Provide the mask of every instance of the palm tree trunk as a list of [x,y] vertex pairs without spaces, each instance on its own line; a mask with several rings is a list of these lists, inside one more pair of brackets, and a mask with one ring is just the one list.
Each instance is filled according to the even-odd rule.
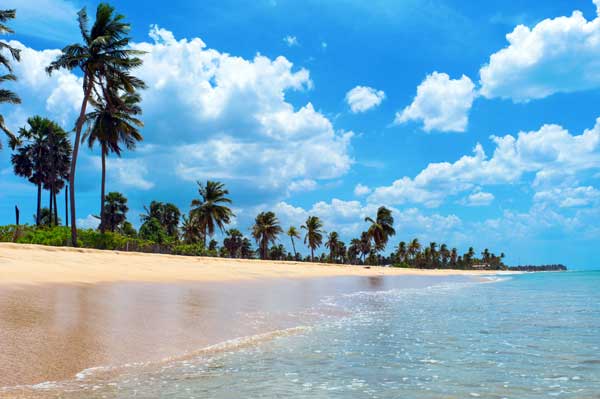
[[69,192],[71,207],[71,230],[72,244],[75,248],[77,245],[76,211],[75,192],[75,176],[77,159],[81,137],[81,133],[85,119],[85,115],[92,88],[92,84],[86,75],[84,78],[84,84],[85,90],[80,113],[76,125],[76,131],[71,162],[71,165],[69,177]]
[[314,250],[311,246],[311,262],[315,263],[314,262]]
[[68,196],[69,189],[68,184],[66,188],[65,186],[65,226],[68,227],[69,225],[69,215]]
[[295,244],[292,236],[291,238],[292,246],[293,246],[294,256],[296,259],[297,255],[295,247]]
[[57,207],[58,209],[57,202],[57,196],[56,192],[53,187],[53,193],[54,211],[54,219],[55,225],[59,226],[58,225],[58,212]]
[[101,233],[105,233],[105,208],[104,204],[105,200],[105,193],[106,171],[106,155],[105,146],[102,146],[102,153],[101,157],[102,161],[102,165],[101,188],[101,196],[100,219],[100,229]]
[[39,226],[40,224],[41,201],[41,182],[38,182],[37,189],[37,204],[36,221],[36,225]]
[[52,226],[53,224],[53,199],[52,190],[50,187],[49,194],[49,225]]

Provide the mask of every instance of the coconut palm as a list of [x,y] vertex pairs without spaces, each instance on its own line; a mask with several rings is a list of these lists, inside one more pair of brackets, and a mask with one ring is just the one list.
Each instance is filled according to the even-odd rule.
[[361,243],[359,238],[355,238],[350,241],[350,244],[347,252],[348,260],[353,264],[357,262],[360,254],[360,247]]
[[216,228],[223,232],[226,225],[231,222],[231,218],[235,216],[230,208],[223,204],[230,204],[233,202],[226,196],[230,193],[225,187],[223,183],[215,181],[208,181],[204,184],[198,181],[198,191],[201,198],[192,200],[190,215],[196,218],[201,228],[202,238],[204,245],[207,236],[213,237]]
[[378,208],[376,218],[374,219],[366,216],[365,221],[371,223],[371,224],[367,232],[374,243],[374,249],[377,251],[382,251],[385,247],[390,237],[396,234],[393,225],[394,221],[391,210],[390,210],[383,206]]
[[414,238],[410,243],[408,247],[408,253],[410,256],[412,261],[414,261],[415,260],[417,255],[421,249],[421,245],[418,239],[419,238]]
[[330,252],[329,257],[331,262],[335,262],[336,257],[337,259],[338,251],[340,246],[340,242],[338,233],[334,231],[334,232],[329,233],[329,234],[325,243],[325,247],[329,249]]
[[261,259],[267,259],[268,253],[268,247],[270,243],[275,245],[277,238],[283,231],[276,216],[273,212],[269,211],[267,212],[261,212],[255,219],[255,223],[252,228],[252,235],[258,245]]
[[[16,80],[16,76],[11,72],[13,72],[10,58],[15,61],[20,61],[20,50],[14,48],[3,41],[0,41],[0,64],[4,66],[7,69],[8,73],[0,76],[0,83]],[[10,10],[0,10],[0,34],[14,33],[14,31],[5,24],[16,17],[16,11],[12,9]],[[5,89],[0,89],[0,104],[8,103],[11,104],[20,104],[21,102],[20,98],[12,91]],[[6,134],[9,139],[9,143],[12,148],[16,147],[17,141],[15,135],[6,127],[4,117],[0,114],[0,129]],[[9,58],[4,50],[6,50],[10,56]],[[0,140],[0,150],[2,147],[2,143]]]
[[323,226],[322,222],[319,217],[315,216],[309,216],[306,221],[304,225],[300,226],[307,231],[305,236],[304,243],[307,244],[311,251],[311,261],[314,262],[314,250],[318,248],[322,244],[323,234],[322,228]]
[[114,232],[126,221],[126,215],[129,209],[127,205],[127,199],[120,192],[110,192],[105,196],[104,211],[104,217],[101,221],[101,227],[104,223],[104,228]]
[[46,143],[47,153],[43,160],[44,178],[44,183],[43,188],[49,191],[50,195],[50,211],[53,215],[53,219],[58,225],[58,210],[57,195],[64,187],[67,181],[70,168],[72,149],[67,133],[55,123],[50,123]]
[[457,265],[458,257],[458,252],[457,248],[452,248],[450,252],[450,261],[453,267]]
[[182,218],[181,233],[181,237],[185,244],[194,244],[200,241],[202,233],[201,232],[200,227],[196,219],[192,216],[186,217],[184,214]]
[[142,113],[139,104],[141,97],[136,93],[132,94],[125,92],[118,96],[112,85],[107,91],[110,97],[109,101],[101,97],[93,98],[90,101],[95,110],[86,115],[87,130],[82,139],[87,142],[89,147],[93,148],[94,144],[98,143],[101,153],[101,186],[100,229],[103,233],[105,229],[104,216],[104,201],[106,181],[106,158],[111,152],[120,157],[124,146],[128,150],[135,150],[136,143],[144,140],[138,128],[143,127],[143,123],[136,117]]
[[253,257],[254,251],[253,251],[251,242],[248,238],[244,237],[242,240],[242,245],[240,249],[240,254],[241,258],[248,259]]
[[140,219],[144,223],[151,219],[156,219],[163,228],[169,237],[176,238],[178,234],[178,226],[181,213],[177,206],[171,203],[164,203],[157,201],[152,201],[149,207],[143,206],[147,213],[140,215]]
[[363,263],[365,262],[366,258],[366,256],[370,254],[373,248],[372,247],[372,242],[370,234],[367,232],[362,232],[361,235],[359,242],[360,244],[359,248]]
[[290,238],[292,245],[294,253],[294,257],[297,257],[297,253],[295,247],[294,238],[299,239],[301,238],[299,231],[294,226],[290,226],[286,233]]
[[109,91],[117,92],[121,90],[133,94],[137,89],[145,87],[143,81],[131,75],[132,69],[141,66],[142,60],[138,57],[144,53],[129,48],[130,39],[127,35],[130,30],[130,24],[124,22],[124,16],[116,13],[113,7],[102,2],[97,8],[95,21],[91,29],[88,28],[88,17],[85,7],[78,12],[78,21],[83,43],[73,44],[64,47],[61,53],[46,69],[49,74],[61,69],[73,70],[78,68],[82,74],[82,81],[83,97],[79,115],[75,125],[75,139],[69,181],[71,212],[71,225],[72,245],[77,246],[76,212],[75,193],[75,174],[82,129],[86,120],[86,110],[93,93],[102,98],[107,102],[111,101]]

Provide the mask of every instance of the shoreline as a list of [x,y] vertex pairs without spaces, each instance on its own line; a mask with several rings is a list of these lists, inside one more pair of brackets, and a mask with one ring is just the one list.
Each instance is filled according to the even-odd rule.
[[140,253],[65,247],[57,247],[29,244],[0,243],[0,285],[35,285],[52,283],[67,284],[93,284],[111,282],[135,282],[158,283],[248,281],[277,278],[305,278],[347,276],[455,276],[459,275],[474,276],[517,274],[516,272],[489,270],[421,269],[411,269],[375,266],[370,267],[302,262],[226,258],[192,257],[176,255]]

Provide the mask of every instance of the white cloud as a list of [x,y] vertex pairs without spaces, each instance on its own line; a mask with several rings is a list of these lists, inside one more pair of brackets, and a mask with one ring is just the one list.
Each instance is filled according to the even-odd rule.
[[375,107],[379,106],[385,97],[385,93],[381,90],[377,90],[373,88],[364,86],[357,86],[347,92],[345,98],[347,103],[353,113],[357,113],[364,112]]
[[285,36],[283,40],[289,48],[290,47],[298,46],[299,44],[298,40],[296,36],[288,35],[286,36]]
[[517,136],[507,135],[502,137],[490,136],[495,146],[492,157],[488,157],[480,143],[475,147],[473,155],[465,155],[453,163],[445,162],[430,164],[413,178],[403,177],[395,181],[389,186],[378,187],[368,198],[369,202],[389,204],[418,203],[432,207],[439,206],[445,198],[470,190],[483,185],[516,183],[527,174],[534,174],[533,186],[541,190],[547,185],[546,180],[549,176],[569,180],[570,176],[564,177],[563,171],[569,171],[571,176],[588,171],[593,172],[600,168],[600,117],[593,128],[586,130],[580,135],[572,135],[559,125],[544,125],[538,131],[520,132]]
[[424,130],[428,132],[434,130],[445,132],[464,132],[468,124],[468,114],[476,95],[475,86],[469,77],[464,75],[459,79],[452,79],[445,73],[432,72],[417,88],[417,93],[412,103],[401,112],[396,113],[395,123],[400,124],[410,121],[422,121]]
[[[506,35],[508,46],[491,55],[488,63],[480,71],[481,94],[488,98],[507,98],[520,102],[543,98],[556,93],[566,93],[584,90],[600,88],[600,18],[596,17],[588,22],[580,11],[574,11],[571,16],[563,16],[541,21],[532,28],[519,24],[512,32]],[[600,3],[594,0],[597,7]]]
[[[284,196],[287,192],[287,185],[294,181],[293,188],[310,189],[307,182],[340,177],[348,171],[353,161],[350,155],[352,132],[337,130],[328,118],[309,102],[298,108],[286,101],[288,91],[311,90],[312,82],[307,69],[297,68],[285,57],[269,58],[258,54],[252,59],[245,59],[211,49],[199,38],[177,40],[172,32],[153,25],[150,31],[151,42],[133,43],[134,48],[145,51],[144,64],[135,74],[149,84],[143,95],[145,151],[138,151],[136,161],[128,160],[128,168],[134,168],[136,178],[122,179],[139,188],[148,189],[162,181],[161,187],[168,186],[180,179],[192,181],[207,178],[229,179],[226,184],[244,184],[244,189]],[[5,115],[9,126],[16,129],[24,124],[27,116],[42,112],[62,122],[65,128],[71,129],[81,102],[81,81],[74,73],[59,70],[49,77],[43,69],[61,52],[57,50],[34,50],[12,41],[15,46],[23,49],[23,61],[15,66],[19,81],[11,85],[24,100],[21,106],[11,107]],[[112,158],[109,166],[117,176],[126,174]],[[148,172],[149,165],[162,165],[153,169]]]
[[371,193],[372,190],[367,186],[359,183],[359,184],[356,185],[354,189],[354,194],[357,196],[363,196],[368,194]]
[[[148,190],[154,187],[154,183],[148,180],[149,171],[146,163],[144,159],[136,158],[126,158],[108,157],[106,161],[107,176],[107,180],[113,182],[120,187],[130,187],[143,190]],[[94,167],[97,171],[101,171],[101,158],[98,156],[91,156],[90,159]]]
[[303,179],[301,180],[296,180],[291,182],[288,187],[288,193],[290,194],[296,192],[305,192],[314,190],[318,187],[318,183],[314,180],[310,179]]
[[600,201],[600,191],[591,186],[581,186],[579,187],[566,187],[564,188],[558,187],[542,191],[536,192],[534,196],[534,200],[541,203],[552,204],[556,204],[560,207],[565,208],[587,206],[594,204],[598,204]]
[[468,206],[486,206],[492,203],[494,199],[494,195],[488,192],[479,191],[475,191],[467,196],[462,203]]

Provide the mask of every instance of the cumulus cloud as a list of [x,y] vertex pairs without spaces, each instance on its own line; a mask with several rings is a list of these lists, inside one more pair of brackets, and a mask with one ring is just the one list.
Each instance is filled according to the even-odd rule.
[[598,204],[600,201],[600,191],[591,186],[581,186],[577,187],[557,187],[550,189],[536,192],[534,196],[534,201],[542,203],[559,205],[557,206],[564,208],[587,206],[594,204]]
[[426,206],[435,207],[440,205],[447,197],[471,190],[481,185],[506,184],[518,182],[525,174],[533,174],[534,178],[533,185],[540,191],[546,186],[545,179],[549,176],[562,176],[559,172],[567,170],[573,176],[587,171],[593,172],[600,168],[600,119],[597,119],[594,128],[585,130],[581,135],[573,135],[559,125],[544,125],[538,131],[520,132],[517,136],[507,135],[502,137],[490,136],[495,148],[491,157],[487,156],[482,146],[477,144],[472,155],[466,155],[454,162],[431,163],[413,178],[403,177],[395,181],[389,186],[378,187],[368,198],[370,202],[390,204],[419,203]]
[[492,203],[494,199],[494,195],[488,192],[479,191],[475,191],[467,196],[461,203],[468,206],[486,206]]
[[436,130],[444,132],[464,132],[468,124],[468,114],[472,106],[473,101],[476,95],[475,86],[471,79],[464,75],[459,79],[451,79],[447,73],[432,72],[417,88],[417,93],[411,104],[396,114],[394,124],[400,124],[410,121],[422,121],[424,131]]
[[356,185],[354,189],[354,194],[357,196],[363,196],[369,194],[372,190],[367,186],[359,183],[359,184]]
[[385,98],[385,94],[382,90],[377,90],[373,88],[364,86],[357,86],[347,92],[345,99],[350,108],[353,113],[359,113],[364,112],[380,105]]
[[[350,155],[352,132],[336,129],[328,118],[309,102],[297,108],[285,99],[289,91],[308,91],[313,87],[308,70],[296,67],[285,57],[270,58],[257,54],[252,60],[238,57],[209,48],[200,38],[178,39],[168,30],[152,25],[149,35],[152,40],[133,44],[134,48],[145,51],[143,66],[135,74],[147,82],[149,88],[142,93],[145,126],[143,130],[147,151],[137,151],[135,161],[127,159],[128,171],[121,171],[119,161],[111,160],[109,167],[115,176],[128,175],[129,184],[146,190],[158,184],[163,188],[180,180],[193,181],[200,179],[224,179],[228,185],[240,184],[245,192],[285,196],[290,182],[293,189],[310,189],[310,182],[340,177],[348,171],[353,161]],[[22,62],[16,65],[17,82],[12,84],[14,90],[25,100],[21,106],[11,107],[5,115],[9,126],[16,129],[24,124],[26,116],[45,110],[47,115],[62,122],[65,127],[71,129],[81,102],[81,79],[68,71],[58,71],[50,77],[43,70],[61,51],[52,49],[40,51],[28,48],[17,42],[10,43],[22,51]]]
[[[481,94],[488,98],[505,98],[520,102],[543,98],[556,93],[565,93],[600,88],[600,73],[598,69],[600,62],[600,17],[588,21],[580,11],[574,11],[572,15],[543,20],[531,28],[520,24],[510,33],[506,35],[508,46],[491,55],[488,63],[480,71]],[[593,0],[597,7],[600,2]]]

